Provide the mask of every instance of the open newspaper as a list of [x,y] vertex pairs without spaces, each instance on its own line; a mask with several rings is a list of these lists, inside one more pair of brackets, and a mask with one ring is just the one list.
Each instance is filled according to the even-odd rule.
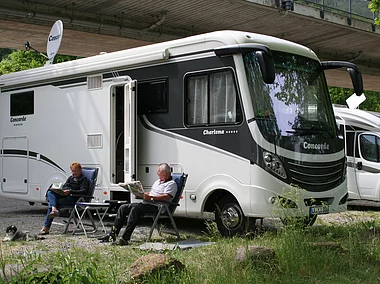
[[64,196],[64,183],[55,182],[55,184],[54,182],[50,188],[51,191],[59,195]]
[[119,185],[127,190],[128,190],[133,193],[136,197],[141,198],[143,197],[144,192],[143,187],[140,181],[130,181],[132,182],[123,183],[119,183]]

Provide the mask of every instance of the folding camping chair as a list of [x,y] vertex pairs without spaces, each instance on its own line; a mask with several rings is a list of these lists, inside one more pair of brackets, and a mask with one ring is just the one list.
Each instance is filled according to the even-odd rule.
[[[88,232],[84,226],[89,224],[83,224],[83,220],[87,215],[91,223],[88,225],[92,227],[92,232],[96,232],[100,224],[104,232],[106,231],[103,223],[103,219],[110,204],[107,203],[91,202],[94,195],[98,172],[98,168],[92,168],[84,167],[82,169],[82,173],[90,182],[89,188],[88,195],[84,196],[80,196],[73,209],[72,210],[63,233],[66,234],[68,230],[71,223],[74,223],[75,227],[72,234],[75,234],[80,227],[82,231],[86,236]],[[95,210],[97,218],[99,219],[97,223],[93,217],[91,211]],[[105,209],[105,211],[102,215],[100,212],[101,209]]]
[[176,182],[177,186],[177,192],[172,201],[171,202],[165,201],[150,201],[148,203],[158,207],[158,213],[145,213],[141,218],[153,218],[153,224],[151,228],[148,236],[146,241],[149,241],[152,235],[152,234],[155,227],[161,236],[161,232],[158,223],[159,219],[170,219],[172,225],[175,231],[177,238],[180,239],[180,235],[173,217],[174,212],[179,204],[186,182],[188,174],[182,173],[172,173],[172,179]]

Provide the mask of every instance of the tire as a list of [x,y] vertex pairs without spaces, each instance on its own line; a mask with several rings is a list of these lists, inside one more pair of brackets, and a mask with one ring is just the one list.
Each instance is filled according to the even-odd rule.
[[215,218],[217,225],[218,229],[222,236],[230,237],[244,233],[246,227],[246,223],[247,219],[244,215],[242,210],[240,206],[236,200],[232,195],[227,195],[218,202],[217,207],[215,213]]
[[317,217],[317,215],[310,215],[308,216],[301,217],[285,218],[281,218],[282,223],[286,226],[292,225],[303,228],[309,227],[313,225],[316,221]]

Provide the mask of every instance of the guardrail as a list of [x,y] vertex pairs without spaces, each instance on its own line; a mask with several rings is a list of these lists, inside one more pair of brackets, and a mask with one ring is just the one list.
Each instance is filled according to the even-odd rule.
[[351,25],[353,18],[372,23],[372,30],[375,31],[375,19],[379,16],[379,12],[373,13],[367,6],[372,2],[364,0],[277,0],[276,2],[281,5],[282,8],[288,10],[293,10],[293,3],[300,3],[319,8],[320,10],[320,16],[323,20],[325,11],[329,11],[337,14],[341,14],[347,16],[347,24]]

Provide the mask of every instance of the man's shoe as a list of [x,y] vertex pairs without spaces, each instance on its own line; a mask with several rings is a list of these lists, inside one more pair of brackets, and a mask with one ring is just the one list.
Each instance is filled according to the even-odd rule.
[[112,245],[119,246],[123,246],[128,245],[128,241],[127,241],[122,238],[120,238],[116,241],[112,242]]
[[100,240],[102,242],[112,242],[110,241],[115,242],[116,240],[116,236],[108,233],[108,234],[105,235],[98,238],[98,240]]

